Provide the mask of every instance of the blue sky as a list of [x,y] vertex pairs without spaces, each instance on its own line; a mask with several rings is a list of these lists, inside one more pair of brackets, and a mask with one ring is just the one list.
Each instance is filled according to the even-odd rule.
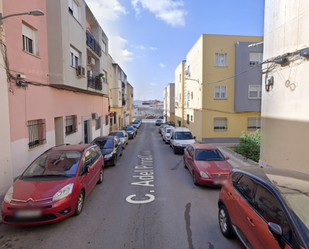
[[109,52],[113,58],[127,74],[128,81],[134,88],[134,100],[163,99],[163,90],[166,85],[174,82],[174,71],[200,36],[206,34],[250,35],[263,36],[264,0],[85,0],[109,38]]

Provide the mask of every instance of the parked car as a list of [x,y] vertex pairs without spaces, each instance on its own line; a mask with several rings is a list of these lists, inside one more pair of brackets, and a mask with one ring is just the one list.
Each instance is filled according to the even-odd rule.
[[144,118],[148,119],[154,119],[155,117],[155,115],[149,115]]
[[163,124],[165,125],[161,125],[159,129],[159,133],[160,133],[162,137],[163,134],[163,129],[168,126],[170,125],[166,124]]
[[138,124],[131,123],[133,124],[129,125],[132,126],[136,131],[136,135],[138,131]]
[[234,169],[231,173],[226,184],[223,185],[219,197],[218,205],[219,209],[218,216],[219,226],[223,235],[230,238],[234,233],[238,236],[246,248],[287,248],[309,248],[309,175],[289,170],[269,167],[247,167],[240,169]]
[[122,156],[123,150],[121,141],[119,140],[117,136],[102,136],[95,138],[91,143],[91,144],[95,144],[99,147],[104,158],[104,161],[105,165],[109,165],[116,166],[119,157]]
[[217,147],[211,145],[205,144],[193,144],[186,147],[184,151],[183,158],[184,167],[188,169],[193,178],[194,185],[220,186],[223,182],[227,180],[229,173],[234,169],[228,162],[229,157],[224,157],[224,156]]
[[171,121],[167,121],[162,124],[165,124],[175,127],[175,122]]
[[137,134],[135,128],[132,126],[125,126],[127,127],[123,127],[123,131],[124,129],[128,134],[128,138],[130,139],[134,139],[134,138],[136,135]]
[[80,145],[63,145],[51,148],[42,154],[32,162],[15,182],[7,192],[2,203],[2,219],[4,224],[13,225],[38,225],[56,222],[64,219],[72,215],[79,215],[82,211],[86,198],[97,183],[102,183],[104,176],[104,161],[99,148],[95,145],[84,144]]
[[162,131],[162,140],[165,141],[166,144],[170,142],[170,134],[172,127],[170,126],[165,126]]
[[110,136],[117,136],[121,142],[122,144],[123,149],[125,149],[125,146],[128,145],[128,133],[126,131],[122,130],[116,130],[111,132],[107,135]]
[[157,119],[155,123],[157,125],[155,126],[160,126],[162,124],[162,120],[161,119]]
[[188,128],[182,127],[176,127],[178,128],[174,128],[171,130],[170,139],[170,147],[174,150],[174,154],[181,153],[183,153],[184,149],[189,145],[196,143],[196,141],[191,132]]
[[138,129],[140,128],[141,124],[142,123],[138,121],[134,121],[133,120],[132,125],[136,125]]

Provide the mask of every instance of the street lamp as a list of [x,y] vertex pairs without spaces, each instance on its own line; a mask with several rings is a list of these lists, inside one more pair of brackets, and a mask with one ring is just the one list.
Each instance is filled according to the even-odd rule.
[[249,43],[248,47],[255,47],[259,45],[263,44],[263,41],[261,42],[250,44]]
[[12,14],[4,16],[3,16],[1,12],[0,15],[0,25],[4,24],[3,23],[3,20],[10,17],[24,15],[40,16],[44,15],[44,12],[42,10],[38,9],[32,9],[27,12]]

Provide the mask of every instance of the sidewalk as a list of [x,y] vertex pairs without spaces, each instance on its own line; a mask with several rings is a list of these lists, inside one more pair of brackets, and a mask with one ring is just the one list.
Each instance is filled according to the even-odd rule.
[[211,144],[219,148],[224,155],[225,156],[231,158],[227,161],[233,166],[231,167],[235,168],[249,166],[258,166],[258,163],[244,157],[239,154],[236,153],[232,150],[228,148],[233,146],[236,144]]

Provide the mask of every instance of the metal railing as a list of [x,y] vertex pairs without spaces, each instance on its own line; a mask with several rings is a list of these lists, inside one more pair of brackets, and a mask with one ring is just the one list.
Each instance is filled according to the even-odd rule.
[[98,42],[94,39],[92,35],[90,35],[87,31],[86,33],[86,44],[91,47],[98,56],[101,57],[101,52],[102,54],[101,47]]
[[88,76],[87,79],[88,79],[87,86],[94,89],[98,90],[102,90],[102,84],[101,80],[95,77]]
[[40,145],[46,142],[46,131],[45,120],[43,119],[39,119],[41,120],[34,120],[28,121],[27,126],[28,130],[29,142],[28,144],[29,148],[30,149]]

